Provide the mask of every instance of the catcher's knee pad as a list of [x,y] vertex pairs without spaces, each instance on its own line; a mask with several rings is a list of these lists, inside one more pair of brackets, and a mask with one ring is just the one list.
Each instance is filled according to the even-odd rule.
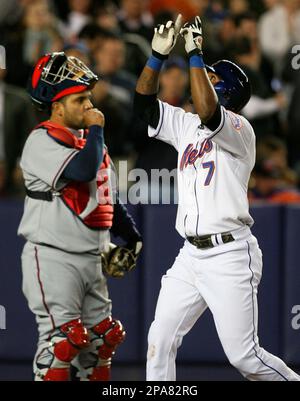
[[112,356],[113,356],[118,345],[123,342],[125,337],[126,333],[120,321],[119,320],[115,320],[110,316],[99,323],[91,329],[95,339],[91,340],[96,343],[97,359],[97,363],[94,367],[91,374],[89,376],[89,380],[94,381],[106,381],[110,379],[111,361]]
[[69,380],[70,370],[70,363],[80,351],[82,349],[90,345],[88,331],[83,325],[80,319],[76,319],[65,324],[58,328],[58,332],[54,333],[49,342],[47,347],[43,348],[41,352],[37,356],[35,361],[36,367],[36,380],[53,381],[62,381]]

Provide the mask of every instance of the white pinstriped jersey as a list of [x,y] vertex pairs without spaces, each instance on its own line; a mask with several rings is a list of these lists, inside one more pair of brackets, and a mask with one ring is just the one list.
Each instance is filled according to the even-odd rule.
[[249,206],[247,196],[248,183],[255,161],[255,135],[251,125],[245,118],[221,107],[222,118],[219,127],[213,132],[201,124],[201,120],[197,114],[187,113],[181,109],[159,101],[160,111],[160,118],[157,128],[148,127],[148,133],[150,137],[154,137],[174,146],[178,153],[178,208],[176,224],[176,228],[182,237],[221,233],[235,230],[245,225],[252,226],[253,220],[249,213]]

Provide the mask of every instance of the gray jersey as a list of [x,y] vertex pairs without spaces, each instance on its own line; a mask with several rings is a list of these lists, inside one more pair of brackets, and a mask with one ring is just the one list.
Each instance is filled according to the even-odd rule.
[[[67,207],[59,196],[55,196],[52,202],[42,200],[38,200],[26,197],[25,204],[24,213],[19,227],[18,234],[23,236],[29,241],[38,244],[43,244],[62,249],[68,252],[91,252],[95,253],[104,249],[109,242],[110,238],[109,230],[93,230],[84,225],[82,221]],[[69,182],[61,177],[63,171],[68,164],[78,152],[78,150],[61,145],[51,138],[43,128],[38,128],[29,135],[24,147],[21,159],[21,166],[26,186],[29,190],[36,191],[60,190]],[[96,204],[96,179],[88,184],[95,189],[91,191],[92,203]]]

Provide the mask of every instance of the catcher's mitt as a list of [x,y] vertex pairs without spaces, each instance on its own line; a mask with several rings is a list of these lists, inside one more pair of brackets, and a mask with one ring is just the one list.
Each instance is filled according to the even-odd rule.
[[112,243],[110,243],[108,252],[101,253],[101,260],[103,272],[109,276],[117,278],[121,278],[128,272],[135,268],[138,255],[140,253],[142,246],[142,241],[138,241],[134,246],[129,248],[125,246],[117,246]]

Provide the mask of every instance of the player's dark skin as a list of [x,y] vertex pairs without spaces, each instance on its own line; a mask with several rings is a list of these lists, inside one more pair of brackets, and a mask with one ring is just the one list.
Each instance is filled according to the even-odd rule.
[[[216,109],[218,101],[217,95],[213,87],[215,85],[220,81],[219,76],[211,72],[207,72],[206,69],[198,68],[190,68],[190,77],[192,93],[192,97],[195,109],[201,120],[205,124],[213,115]],[[136,90],[138,93],[146,95],[152,95],[158,93],[159,85],[159,72],[152,69],[147,66],[146,65],[138,80]]]

